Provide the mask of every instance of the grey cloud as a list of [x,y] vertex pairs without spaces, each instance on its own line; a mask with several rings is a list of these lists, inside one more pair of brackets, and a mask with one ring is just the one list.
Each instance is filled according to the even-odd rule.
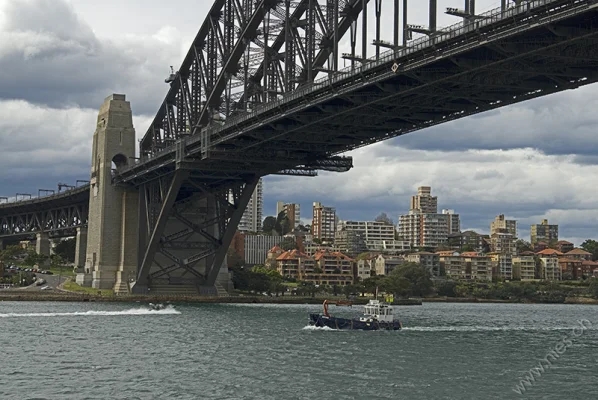
[[154,38],[125,36],[116,41],[97,38],[88,24],[79,18],[72,7],[62,0],[10,0],[4,9],[5,22],[0,28],[0,83],[0,99],[22,99],[32,103],[43,104],[53,107],[69,107],[74,105],[96,109],[109,93],[126,93],[133,102],[136,113],[154,114],[168,89],[160,77],[167,74],[169,65],[180,58],[179,44],[170,45]]

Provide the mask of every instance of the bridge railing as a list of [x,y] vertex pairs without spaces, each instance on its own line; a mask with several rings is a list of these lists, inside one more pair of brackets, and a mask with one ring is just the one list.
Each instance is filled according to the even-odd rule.
[[[517,28],[518,19],[513,17],[520,17],[535,9],[555,3],[561,2],[563,0],[531,0],[504,10],[499,7],[477,15],[475,19],[456,23],[440,30],[435,35],[426,36],[410,41],[406,48],[391,50],[381,53],[379,57],[371,58],[359,66],[350,66],[316,80],[312,83],[296,90],[285,94],[276,100],[256,106],[252,111],[229,117],[223,125],[209,127],[207,133],[211,136],[233,126],[254,118],[263,112],[272,110],[286,103],[298,100],[313,92],[338,83],[349,78],[359,75],[394,61],[399,65],[408,62],[408,57],[425,49],[430,48],[443,42],[463,36],[471,32],[476,32],[481,28],[512,18],[513,27]],[[148,160],[154,159],[169,153],[176,147],[172,145],[162,149],[148,158],[138,160],[135,164],[141,164]],[[196,137],[189,137],[182,140],[189,144],[199,142],[201,134]],[[588,0],[573,0],[572,4],[582,3]],[[133,169],[136,165],[132,165],[122,171]]]

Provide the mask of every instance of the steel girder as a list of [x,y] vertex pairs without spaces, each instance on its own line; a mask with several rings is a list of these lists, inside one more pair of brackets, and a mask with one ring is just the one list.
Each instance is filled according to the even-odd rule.
[[170,89],[153,122],[141,143],[141,158],[154,155],[181,137],[199,135],[202,129],[208,126],[220,124],[231,116],[250,112],[255,106],[275,100],[300,86],[313,81],[321,70],[332,74],[338,70],[338,43],[353,24],[369,0],[262,0],[256,1],[242,0],[216,0],[193,43],[187,56],[172,81]]
[[180,164],[178,169],[170,175],[141,185],[140,190],[141,213],[140,248],[141,259],[134,291],[138,293],[145,293],[150,286],[160,282],[172,284],[185,283],[201,286],[213,286],[215,282],[239,222],[259,180],[258,176],[245,174],[241,179],[231,180],[227,177],[222,177],[216,185],[204,176],[196,176],[193,164],[187,163]]
[[14,214],[0,215],[0,238],[13,237],[23,237],[42,232],[52,233],[55,237],[73,234],[75,228],[86,226],[88,221],[88,204],[75,204],[77,203],[58,208],[45,209],[41,207],[37,210],[23,211]]

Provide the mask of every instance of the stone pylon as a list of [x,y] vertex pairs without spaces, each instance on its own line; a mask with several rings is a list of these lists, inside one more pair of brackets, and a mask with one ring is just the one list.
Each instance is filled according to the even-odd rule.
[[106,99],[100,109],[93,141],[89,214],[85,274],[91,275],[91,286],[98,289],[114,289],[116,293],[128,292],[127,280],[133,278],[137,269],[138,251],[138,224],[139,196],[136,189],[119,187],[112,185],[113,169],[125,168],[135,157],[136,140],[130,104],[126,99],[125,95],[113,94]]

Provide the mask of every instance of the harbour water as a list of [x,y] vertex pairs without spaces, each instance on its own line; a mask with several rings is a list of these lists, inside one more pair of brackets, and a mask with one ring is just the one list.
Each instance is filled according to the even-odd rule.
[[[298,305],[255,305],[179,304],[161,311],[151,311],[143,304],[0,302],[0,399],[329,399],[535,399],[596,398],[598,371],[598,307],[578,305],[461,304],[426,303],[420,307],[397,307],[405,329],[398,332],[333,331],[307,328],[307,313],[320,311],[320,306]],[[338,309],[332,307],[331,312],[346,315],[358,315],[360,308]]]

